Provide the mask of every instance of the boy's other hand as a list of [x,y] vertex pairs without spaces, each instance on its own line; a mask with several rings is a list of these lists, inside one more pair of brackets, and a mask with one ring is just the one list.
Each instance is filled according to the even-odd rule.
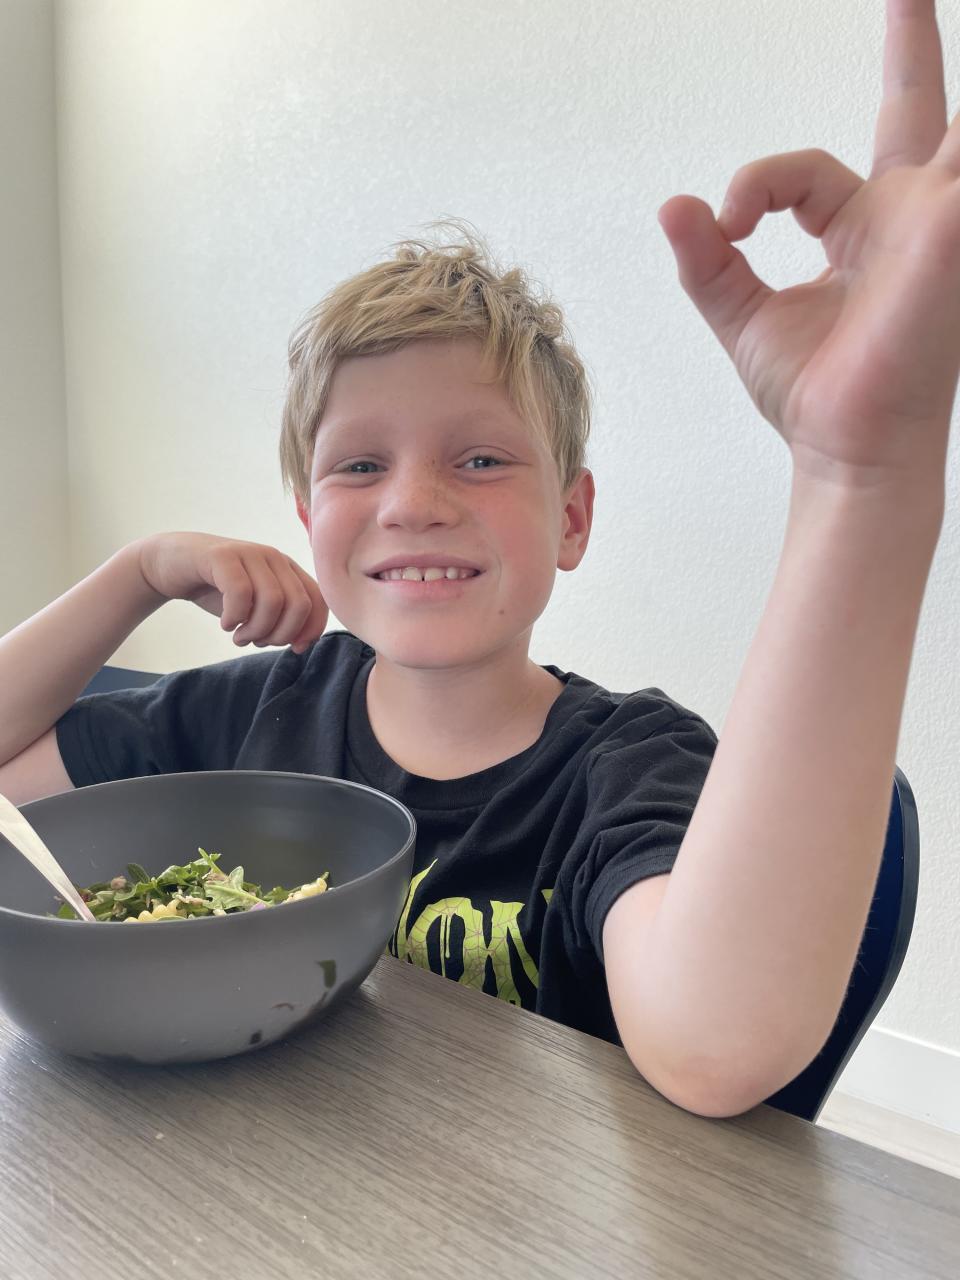
[[146,583],[165,599],[185,599],[220,618],[223,630],[233,632],[234,643],[241,646],[252,643],[258,647],[290,645],[298,654],[323,633],[329,612],[315,580],[290,558],[271,546],[195,532],[170,532],[149,536],[138,542],[140,570]]
[[[827,152],[815,149],[771,156],[746,165],[734,175],[717,221],[706,203],[689,195],[673,197],[659,210],[659,219],[676,255],[681,283],[734,362],[756,406],[788,442],[796,466],[813,477],[860,486],[909,472],[942,481],[950,417],[960,371],[960,115],[947,124],[943,61],[934,0],[888,0],[883,85],[871,174],[865,181]],[[776,292],[758,278],[733,242],[748,237],[766,213],[790,209],[802,229],[821,240],[829,265],[816,279]]]

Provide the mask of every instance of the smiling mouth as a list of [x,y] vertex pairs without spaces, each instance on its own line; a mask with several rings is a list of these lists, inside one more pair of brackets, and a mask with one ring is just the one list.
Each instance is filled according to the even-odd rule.
[[412,567],[390,569],[372,576],[374,580],[386,582],[417,583],[452,582],[461,582],[480,576],[482,571],[470,569],[432,567],[423,570]]

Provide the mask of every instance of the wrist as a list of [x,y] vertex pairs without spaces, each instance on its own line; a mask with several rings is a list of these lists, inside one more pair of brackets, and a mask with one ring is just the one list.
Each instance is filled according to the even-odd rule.
[[153,586],[149,576],[147,567],[153,536],[149,535],[122,547],[111,559],[119,566],[123,566],[133,586],[136,598],[136,603],[146,616],[167,602],[167,597]]
[[[803,476],[811,482],[852,491],[900,489],[909,490],[942,488],[945,482],[951,420],[949,416],[936,422],[902,422],[894,442],[897,448],[851,450],[843,457],[843,448],[839,446],[835,456],[807,442],[802,431],[794,430],[789,445],[795,475]],[[839,422],[836,429],[842,438],[843,433]]]
[[790,497],[790,524],[814,523],[831,526],[841,533],[848,529],[852,535],[860,530],[867,539],[876,540],[877,550],[893,541],[898,545],[910,545],[933,554],[941,532],[945,508],[945,468],[935,466],[905,470],[835,466],[802,466],[795,458]]

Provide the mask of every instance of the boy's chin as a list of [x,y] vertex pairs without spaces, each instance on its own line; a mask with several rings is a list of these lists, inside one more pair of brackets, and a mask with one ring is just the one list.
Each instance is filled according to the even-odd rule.
[[462,646],[410,642],[403,644],[386,640],[381,645],[368,640],[368,644],[374,649],[378,662],[385,662],[396,667],[419,670],[441,670],[466,666],[481,661],[489,655],[478,645]]
[[358,631],[354,633],[375,651],[378,661],[409,669],[437,670],[474,665],[486,661],[500,645],[488,642],[476,634],[459,633],[459,629],[454,627],[417,625],[409,628],[368,628],[366,635]]

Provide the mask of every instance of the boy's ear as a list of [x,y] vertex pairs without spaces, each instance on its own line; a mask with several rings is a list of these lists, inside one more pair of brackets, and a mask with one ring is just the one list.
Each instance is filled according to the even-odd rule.
[[310,514],[305,505],[299,497],[296,497],[296,505],[297,515],[303,524],[309,536],[312,536]]
[[592,472],[583,467],[564,497],[563,524],[557,564],[559,569],[567,571],[575,569],[580,563],[587,548],[592,524],[595,488]]

